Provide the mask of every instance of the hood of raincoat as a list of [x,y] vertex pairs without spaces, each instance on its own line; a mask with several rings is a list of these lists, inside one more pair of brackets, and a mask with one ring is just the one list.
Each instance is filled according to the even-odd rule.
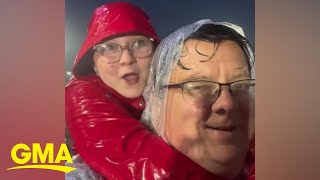
[[129,3],[125,2],[115,2],[106,4],[98,8],[94,11],[87,30],[87,35],[76,57],[73,67],[73,73],[76,77],[89,74],[93,72],[92,67],[93,56],[93,52],[92,47],[107,38],[111,38],[129,34],[137,34],[144,35],[148,37],[152,38],[157,42],[159,42],[159,38],[154,28],[153,27],[149,18],[141,9]]

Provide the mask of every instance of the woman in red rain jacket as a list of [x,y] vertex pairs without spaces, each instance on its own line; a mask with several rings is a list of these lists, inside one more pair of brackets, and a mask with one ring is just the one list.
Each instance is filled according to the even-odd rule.
[[146,14],[140,9],[128,3],[118,2],[104,5],[96,9],[89,24],[87,36],[75,60],[73,71],[74,75],[66,87],[65,92],[65,115],[67,128],[74,143],[75,150],[88,165],[104,177],[110,179],[216,179],[214,175],[205,170],[178,151],[168,145],[162,138],[151,131],[140,122],[141,114],[145,106],[145,102],[141,95],[144,89],[149,73],[149,69],[154,49],[158,43],[159,39]]

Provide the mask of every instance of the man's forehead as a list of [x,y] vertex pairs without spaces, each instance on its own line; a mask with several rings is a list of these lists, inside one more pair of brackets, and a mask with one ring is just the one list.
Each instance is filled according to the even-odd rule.
[[[182,69],[179,67],[177,65],[171,75],[171,81],[175,82],[179,82],[191,80],[207,80],[218,81],[219,77],[223,74],[222,71],[225,71],[218,68],[212,68],[209,66],[196,66],[193,68],[189,70]],[[229,70],[228,71],[232,70],[231,71],[231,73],[228,73],[229,78],[234,80],[238,80],[248,78],[250,77],[250,73],[247,66],[239,68],[233,68]]]
[[230,63],[231,67],[234,64],[236,67],[237,65],[247,63],[245,55],[243,51],[237,43],[233,41],[227,40],[220,42],[219,44],[203,40],[199,40],[191,39],[193,40],[188,40],[181,50],[181,54],[180,56],[179,63],[187,68],[191,68],[197,65],[203,65],[203,63],[214,63],[211,65],[217,64],[216,61],[220,61],[219,63],[223,62],[224,63]]
[[[198,40],[192,39],[186,42],[186,49],[188,52],[184,54],[184,56],[180,57],[179,63],[180,65],[176,65],[173,71],[171,80],[175,80],[180,81],[191,79],[207,79],[213,80],[219,76],[222,71],[229,71],[235,78],[240,77],[247,77],[250,73],[248,69],[247,62],[243,53],[239,45],[232,41],[227,41],[220,43],[216,53],[209,57],[202,55],[201,52],[210,52],[208,51],[202,50],[209,47],[214,48],[211,42],[204,42],[199,46]],[[198,49],[194,48],[198,42]],[[180,67],[182,66],[186,68],[186,69]]]

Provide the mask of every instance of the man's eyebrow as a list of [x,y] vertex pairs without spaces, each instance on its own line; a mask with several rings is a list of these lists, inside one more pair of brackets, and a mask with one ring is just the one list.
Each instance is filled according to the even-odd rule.
[[212,78],[213,76],[202,75],[198,73],[193,73],[195,74],[186,75],[188,76],[184,77],[182,81],[195,80],[212,80]]
[[238,73],[232,76],[232,79],[237,79],[238,80],[242,79],[250,77],[249,78],[251,77],[249,72],[244,72],[246,73],[240,72],[242,73]]
[[[209,81],[213,80],[214,75],[209,75],[211,76],[206,75],[202,75],[198,73],[196,73],[188,75],[181,79],[181,82],[189,81],[194,80],[211,80]],[[237,80],[251,78],[250,73],[246,72],[245,73],[241,72],[239,73],[238,73],[232,76],[231,78]]]

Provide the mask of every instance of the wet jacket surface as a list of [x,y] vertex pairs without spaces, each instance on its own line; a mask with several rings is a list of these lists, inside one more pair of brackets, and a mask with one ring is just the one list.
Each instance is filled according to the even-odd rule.
[[103,83],[101,79],[95,75],[73,78],[67,86],[65,92],[66,121],[68,129],[74,142],[75,150],[83,159],[88,165],[108,179],[189,179],[219,179],[212,174],[205,170],[182,154],[171,147],[157,135],[152,132],[144,125],[139,120],[144,107],[144,101],[142,97],[134,99],[129,99],[125,98]]

